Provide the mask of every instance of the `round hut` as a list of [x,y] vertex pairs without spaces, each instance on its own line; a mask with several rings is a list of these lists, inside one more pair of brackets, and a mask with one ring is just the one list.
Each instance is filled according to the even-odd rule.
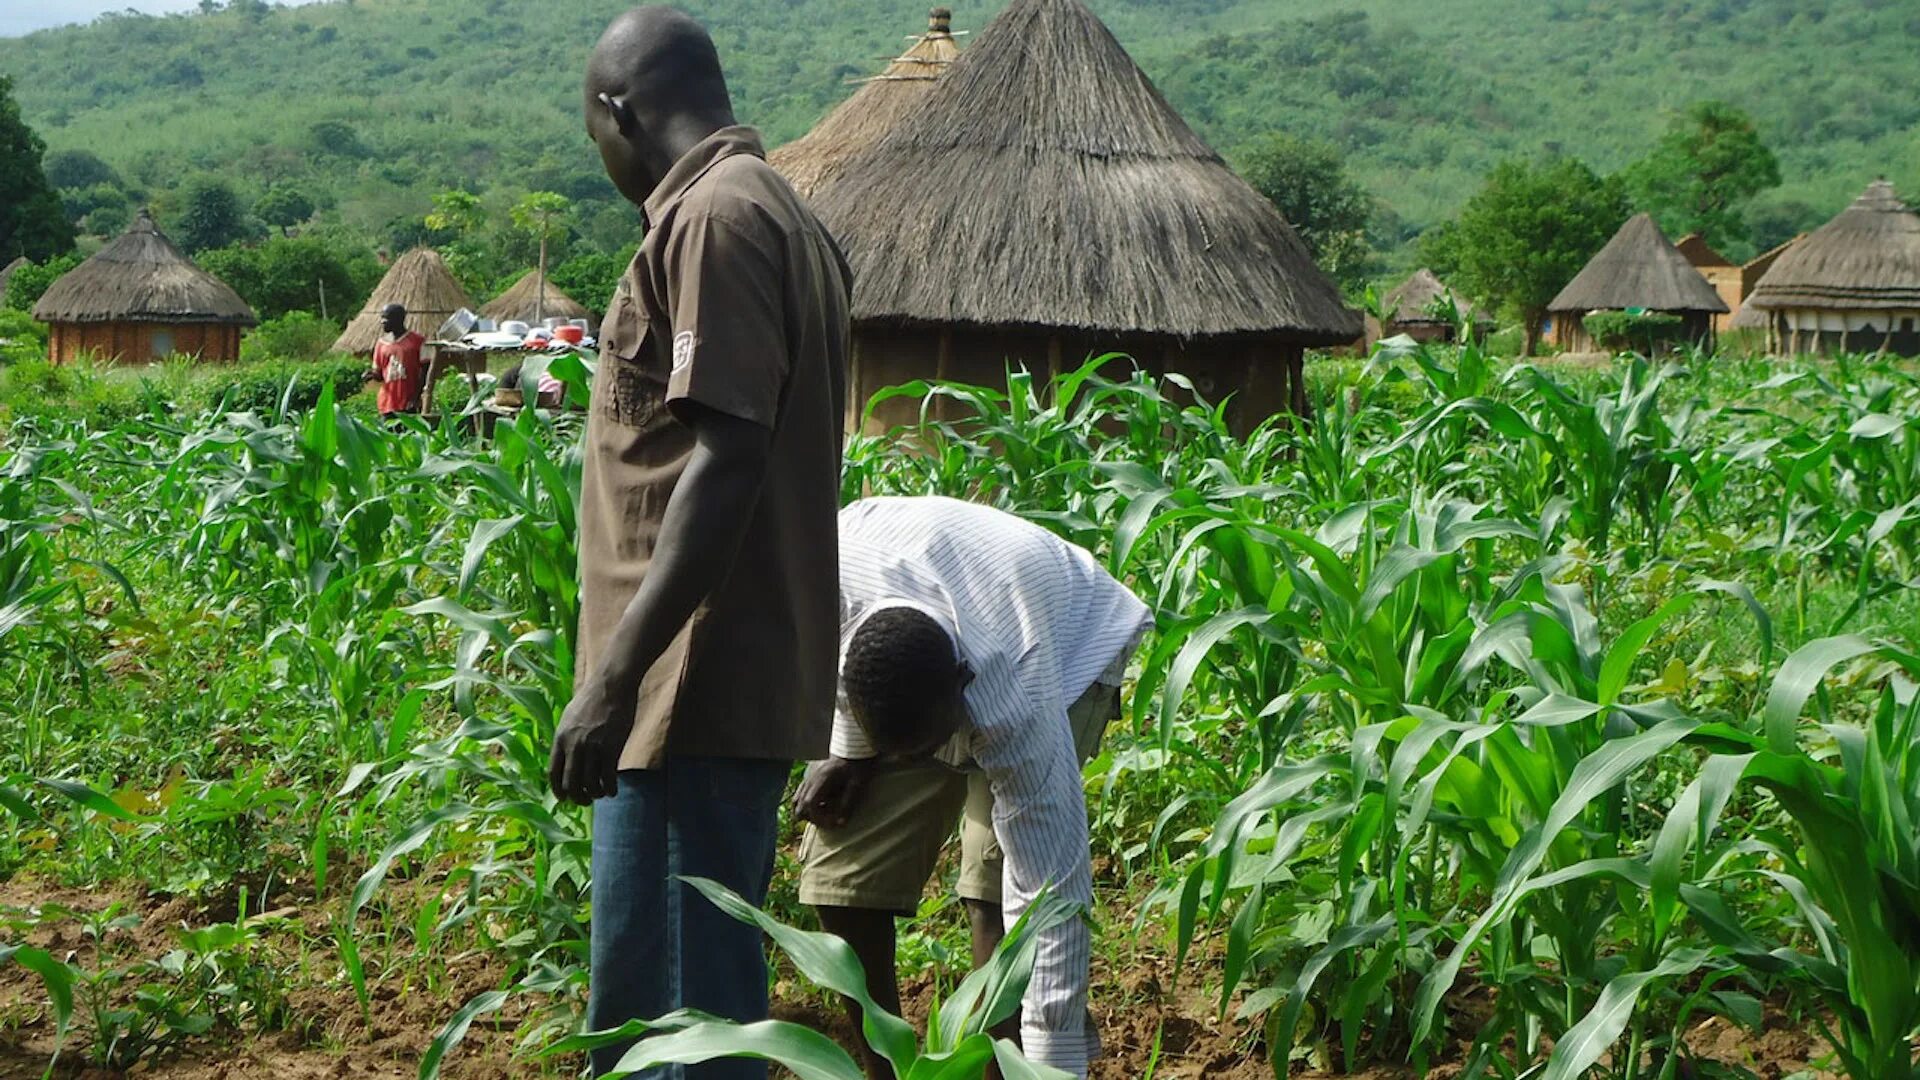
[[590,327],[597,327],[598,321],[589,310],[542,277],[537,269],[528,272],[500,295],[479,310],[478,315],[498,322],[521,321],[536,325],[549,318],[577,319],[588,320]]
[[1683,340],[1709,346],[1715,338],[1715,317],[1730,311],[1714,288],[1667,237],[1647,213],[1632,217],[1549,304],[1556,343],[1571,352],[1595,352],[1598,347],[1584,326],[1584,316],[1597,311],[1638,311],[1679,315],[1683,319]]
[[471,310],[474,305],[437,252],[425,247],[407,253],[394,262],[373,292],[360,314],[353,319],[333,345],[333,351],[354,354],[371,354],[383,334],[381,313],[388,304],[399,303],[407,309],[407,328],[430,338],[457,311],[463,308]]
[[[1041,377],[1077,366],[1090,356],[1118,351],[1154,372],[1181,372],[1210,400],[1232,399],[1229,417],[1241,431],[1277,412],[1307,410],[1301,367],[1305,347],[1352,342],[1363,324],[1273,205],[1239,177],[1188,127],[1082,0],[1014,0],[947,69],[916,110],[813,191],[812,205],[845,248],[854,269],[854,342],[848,405],[855,421],[874,391],[912,379],[935,378],[1003,385],[1009,365],[1021,365]],[[899,400],[875,416],[876,426],[911,418],[916,406]]]
[[1368,343],[1403,334],[1420,342],[1454,342],[1458,336],[1458,325],[1444,313],[1449,301],[1462,316],[1470,320],[1476,336],[1484,335],[1494,326],[1494,320],[1457,294],[1428,268],[1421,268],[1387,294],[1384,300],[1389,313],[1387,323],[1383,327],[1370,315],[1366,317]]
[[50,326],[49,356],[57,365],[87,354],[108,361],[145,362],[181,354],[211,361],[230,361],[238,358],[242,330],[258,324],[253,310],[232,288],[188,259],[142,210],[127,231],[53,284],[34,307],[33,318]]
[[837,176],[847,162],[918,111],[935,82],[960,55],[959,46],[951,27],[951,11],[943,7],[931,10],[927,33],[911,39],[911,46],[803,136],[770,152],[767,159],[803,197],[809,197],[825,182]]
[[1767,326],[1770,351],[1797,353],[1868,350],[1883,350],[1909,356],[1920,355],[1920,217],[1901,202],[1891,184],[1879,179],[1837,217],[1781,253],[1755,286],[1746,304],[1754,322]]

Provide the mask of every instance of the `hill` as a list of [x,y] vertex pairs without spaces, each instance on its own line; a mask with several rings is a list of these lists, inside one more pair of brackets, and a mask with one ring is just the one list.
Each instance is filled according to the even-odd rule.
[[[1726,98],[1749,111],[1781,158],[1784,186],[1761,197],[1762,240],[1824,219],[1877,173],[1920,191],[1920,99],[1909,91],[1920,9],[1883,0],[1807,5],[1797,0],[1431,0],[1417,6],[1383,0],[1092,0],[1095,7],[1187,118],[1223,152],[1273,129],[1335,141],[1383,208],[1383,242],[1391,249],[1452,213],[1496,160],[1553,146],[1611,170],[1643,154],[1674,111],[1704,97]],[[577,79],[593,37],[626,0],[344,0],[285,9],[240,0],[211,15],[104,17],[93,24],[0,41],[0,73],[12,75],[23,108],[54,150],[87,149],[106,161],[135,196],[162,202],[199,174],[224,175],[249,199],[276,182],[299,185],[320,206],[320,219],[403,243],[437,190],[466,186],[500,205],[522,190],[558,190],[581,203],[584,238],[610,252],[631,239],[635,220],[603,180],[578,120]],[[685,0],[715,30],[743,116],[777,142],[798,135],[900,46],[924,16],[917,0]],[[958,0],[955,25],[978,28],[999,4]]]

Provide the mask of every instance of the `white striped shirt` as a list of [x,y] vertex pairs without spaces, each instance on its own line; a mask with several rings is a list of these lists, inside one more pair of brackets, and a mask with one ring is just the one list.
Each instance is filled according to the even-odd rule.
[[[1044,886],[1082,906],[1092,902],[1089,840],[1082,771],[1068,717],[1068,707],[1098,681],[1114,680],[1152,619],[1146,605],[1102,569],[1090,553],[1010,513],[940,497],[888,497],[855,502],[839,513],[842,650],[865,617],[877,608],[904,604],[927,612],[948,629],[976,678],[963,694],[971,722],[936,756],[952,766],[976,767],[989,778],[995,799],[994,831],[1004,854],[1003,911],[1009,929]],[[1077,918],[1043,935],[1024,1003],[1022,1034],[1026,1054],[1036,1061],[1083,1075],[1099,1038],[1085,1027],[1090,949],[1087,923]],[[841,758],[872,758],[873,749],[841,701],[831,752]]]

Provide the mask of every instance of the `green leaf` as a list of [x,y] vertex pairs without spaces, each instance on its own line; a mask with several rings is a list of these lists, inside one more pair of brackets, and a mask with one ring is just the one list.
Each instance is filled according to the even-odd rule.
[[54,778],[42,778],[39,783],[63,795],[83,807],[96,813],[122,821],[136,823],[150,821],[154,819],[136,814],[119,805],[110,798],[84,783]]
[[1598,683],[1598,700],[1603,705],[1612,705],[1617,702],[1642,651],[1655,633],[1670,619],[1689,608],[1699,598],[1697,593],[1684,593],[1669,600],[1652,615],[1635,623],[1617,638],[1603,661]]
[[993,1055],[1004,1080],[1072,1080],[1073,1073],[1032,1062],[1024,1056],[1019,1047],[1008,1041],[996,1039],[993,1043]]
[[482,1014],[496,1011],[506,1003],[510,995],[504,991],[495,990],[481,993],[469,1001],[453,1015],[432,1041],[421,1059],[418,1075],[420,1080],[437,1080],[443,1059],[448,1052],[463,1039],[475,1019]]
[[1777,753],[1790,754],[1796,752],[1798,720],[1806,702],[1831,670],[1839,665],[1876,651],[1876,644],[1864,638],[1850,635],[1816,640],[1795,651],[1782,665],[1770,690],[1763,714],[1769,747]]
[[646,1069],[669,1064],[695,1064],[723,1058],[742,1057],[766,1060],[783,1066],[801,1080],[866,1080],[861,1069],[837,1044],[823,1034],[795,1024],[779,1021],[765,1021],[744,1025],[713,1021],[652,1035],[638,1041],[601,1080],[618,1080]]
[[43,949],[26,946],[0,946],[0,963],[5,963],[8,959],[39,976],[47,990],[52,1007],[56,1025],[54,1055],[56,1059],[67,1035],[73,1015],[73,992],[76,982],[76,972]]
[[1689,974],[1703,966],[1711,956],[1706,950],[1688,949],[1677,951],[1651,970],[1617,976],[1607,983],[1593,1008],[1557,1042],[1541,1080],[1577,1080],[1611,1048],[1623,1032],[1643,989],[1654,980]]

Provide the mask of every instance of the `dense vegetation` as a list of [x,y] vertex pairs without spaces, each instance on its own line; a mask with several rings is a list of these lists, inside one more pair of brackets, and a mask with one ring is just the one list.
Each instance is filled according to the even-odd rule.
[[[1384,209],[1378,243],[1407,260],[1406,240],[1451,215],[1494,164],[1555,147],[1611,174],[1653,151],[1672,116],[1708,98],[1738,103],[1778,155],[1783,184],[1747,210],[1760,246],[1825,219],[1879,172],[1920,191],[1920,103],[1909,92],[1911,43],[1920,26],[1909,5],[1859,1],[1810,7],[1791,0],[1445,0],[1414,6],[1372,0],[1095,0],[1095,7],[1185,115],[1226,153],[1275,131],[1334,143]],[[524,191],[557,191],[578,204],[578,231],[589,246],[611,254],[632,240],[636,220],[599,174],[576,118],[577,75],[586,48],[621,0],[556,6],[524,0],[390,0],[275,9],[254,1],[207,17],[107,16],[93,25],[0,42],[0,72],[13,76],[24,111],[55,153],[87,152],[98,162],[68,161],[59,186],[105,208],[101,233],[141,199],[179,216],[196,182],[211,173],[229,182],[265,229],[307,200],[320,215],[397,247],[414,240],[433,194],[470,187],[502,217]],[[803,0],[772,6],[747,0],[704,0],[692,7],[716,29],[744,116],[778,141],[799,135],[918,27],[923,6],[865,0]],[[958,25],[978,28],[998,5],[971,0],[955,4]]]
[[[1920,1008],[1920,953],[1912,939],[1919,780],[1920,380],[1903,364],[1855,359],[1782,366],[1713,355],[1662,368],[1628,357],[1602,369],[1501,368],[1475,349],[1406,351],[1390,344],[1367,365],[1317,367],[1318,420],[1233,439],[1217,411],[1170,402],[1171,387],[1069,375],[1053,388],[912,387],[956,401],[966,419],[849,444],[845,491],[951,492],[1020,511],[1090,547],[1154,606],[1158,628],[1133,671],[1131,722],[1089,769],[1104,957],[1160,948],[1242,1043],[1277,1062],[1458,1061],[1493,1077],[1542,1061],[1554,1079],[1752,1075],[1686,1041],[1704,1017],[1830,1033],[1834,1068],[1857,1080],[1907,1077]],[[447,1031],[419,1065],[427,1077],[476,1015],[497,1014],[452,1060],[549,1043],[575,1025],[582,989],[587,817],[546,792],[546,743],[571,687],[578,421],[524,413],[483,442],[446,422],[392,433],[336,406],[337,387],[224,413],[172,392],[160,377],[127,417],[18,417],[0,447],[0,697],[14,703],[19,735],[0,744],[0,867],[19,897],[74,884],[137,903],[0,907],[0,986],[36,988],[9,1016],[18,1045],[124,1067],[208,1037],[287,1029],[308,1040],[391,1038],[394,1002],[427,1000]],[[951,974],[959,924],[935,909],[906,938],[920,966]],[[771,912],[802,921],[784,873]]]

